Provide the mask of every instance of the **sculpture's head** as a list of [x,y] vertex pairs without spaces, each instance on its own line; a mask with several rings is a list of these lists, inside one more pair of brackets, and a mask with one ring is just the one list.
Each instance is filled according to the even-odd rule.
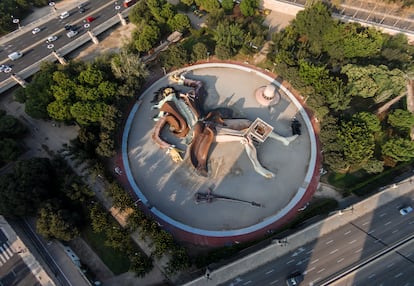
[[177,94],[175,89],[173,87],[169,86],[168,86],[160,89],[154,93],[154,97],[151,103],[158,103],[164,99],[168,96],[172,94],[176,95]]

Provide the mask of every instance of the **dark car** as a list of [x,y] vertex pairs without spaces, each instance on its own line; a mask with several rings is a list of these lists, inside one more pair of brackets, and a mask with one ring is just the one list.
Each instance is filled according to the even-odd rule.
[[68,31],[72,29],[72,25],[68,24],[67,23],[64,27],[66,28],[64,29]]
[[304,279],[302,273],[298,271],[295,271],[295,272],[289,275],[286,279],[286,284],[289,286],[293,286],[300,285],[300,284]]
[[86,11],[85,8],[79,8],[79,13],[84,13]]

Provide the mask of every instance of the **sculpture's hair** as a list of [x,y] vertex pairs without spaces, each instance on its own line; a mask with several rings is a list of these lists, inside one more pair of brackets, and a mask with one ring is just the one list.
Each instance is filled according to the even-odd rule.
[[152,101],[150,102],[153,103],[159,103],[163,98],[164,100],[165,94],[164,96],[164,91],[169,88],[173,90],[175,94],[177,94],[177,90],[174,87],[170,86],[166,86],[161,88],[155,92],[154,91],[154,96]]

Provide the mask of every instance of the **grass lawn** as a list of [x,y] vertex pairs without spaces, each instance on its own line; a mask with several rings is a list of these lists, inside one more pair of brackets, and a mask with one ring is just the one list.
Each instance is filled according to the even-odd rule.
[[114,274],[117,275],[127,272],[129,270],[130,262],[126,253],[121,252],[105,245],[105,234],[101,233],[94,233],[90,227],[85,227],[82,232],[81,235],[88,244],[96,253]]

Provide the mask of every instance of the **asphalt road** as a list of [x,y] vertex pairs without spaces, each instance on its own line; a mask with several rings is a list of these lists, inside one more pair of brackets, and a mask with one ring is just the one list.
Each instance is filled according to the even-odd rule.
[[[108,19],[116,15],[116,11],[123,11],[124,7],[120,5],[115,5],[113,1],[102,0],[89,1],[85,8],[85,13],[79,13],[77,7],[68,11],[71,15],[64,19],[59,19],[59,13],[55,14],[49,22],[38,26],[41,30],[38,34],[32,34],[32,28],[28,29],[22,29],[21,34],[0,46],[0,64],[6,64],[13,68],[13,73],[17,73],[21,70],[44,58],[51,53],[51,49],[47,48],[49,44],[53,44],[53,49],[57,50],[71,42],[74,39],[87,32],[87,30],[84,26],[84,21],[88,16],[92,16],[97,19],[91,23],[88,29],[92,29],[96,26],[103,23]],[[66,35],[67,32],[64,27],[67,24],[71,24],[78,31],[78,35],[73,38],[68,38]],[[24,54],[22,58],[12,61],[7,56],[14,51],[23,51]],[[57,40],[51,43],[46,43],[46,39],[53,35],[58,36]],[[0,73],[0,82],[9,77],[10,74]],[[120,10],[115,10],[115,6],[119,6]]]
[[[414,192],[409,196],[400,198],[368,214],[355,219],[351,223],[298,248],[290,253],[245,274],[220,285],[285,285],[285,278],[294,271],[301,271],[304,275],[304,281],[302,285],[320,285],[341,273],[361,263],[367,259],[382,251],[386,252],[391,247],[414,232],[414,213],[402,217],[397,209],[408,204],[413,204]],[[356,270],[334,285],[350,285],[349,280],[345,283],[341,282],[347,279],[353,279],[351,285],[380,285],[372,282],[374,278],[382,281],[380,269],[389,266],[389,271],[382,272],[383,278],[393,282],[385,285],[410,285],[405,283],[412,282],[413,278],[406,273],[410,273],[414,257],[414,244],[410,242],[399,248],[390,252],[391,258],[396,261],[391,265],[386,256],[382,256],[367,266],[372,270],[371,274],[364,270]],[[352,208],[348,211],[343,213],[344,216],[353,215]]]

